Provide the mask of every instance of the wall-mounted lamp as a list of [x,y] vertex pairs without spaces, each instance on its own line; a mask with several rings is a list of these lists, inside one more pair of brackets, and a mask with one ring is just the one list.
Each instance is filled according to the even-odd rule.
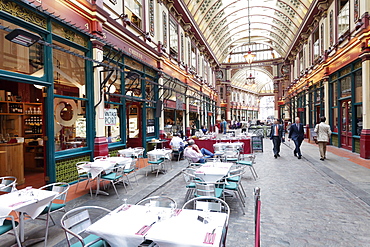
[[42,38],[41,37],[28,31],[21,29],[15,29],[9,33],[5,36],[6,39],[12,42],[28,47],[32,45]]
[[152,40],[149,32],[145,32],[147,33],[143,33],[143,34],[136,37],[140,37],[143,36],[146,41],[147,39],[150,43],[151,41]]
[[118,18],[114,19],[115,20],[120,19],[122,20],[124,24],[129,25],[131,25],[131,23],[130,19],[129,19],[127,14],[122,13]]
[[361,19],[358,19],[358,20],[355,25],[355,29],[357,30],[360,29],[363,24],[364,24]]

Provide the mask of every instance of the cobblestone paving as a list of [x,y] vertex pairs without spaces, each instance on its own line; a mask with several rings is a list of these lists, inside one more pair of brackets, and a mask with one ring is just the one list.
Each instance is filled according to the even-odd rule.
[[[296,247],[311,246],[340,246],[349,247],[370,246],[370,206],[366,199],[369,197],[370,170],[354,164],[339,157],[328,154],[328,160],[323,162],[319,161],[317,147],[307,143],[303,142],[303,159],[299,160],[295,157],[289,143],[282,145],[281,157],[277,159],[273,158],[271,141],[264,139],[264,152],[257,154],[255,169],[260,177],[255,181],[248,170],[243,179],[243,185],[247,194],[245,216],[241,211],[236,199],[229,197],[225,198],[231,208],[231,214],[227,239],[227,246],[235,247],[254,246],[254,220],[253,191],[255,187],[261,187],[261,246],[292,246]],[[145,177],[142,173],[139,177],[139,186],[134,185],[134,190],[129,190],[127,194],[120,188],[121,198],[128,198],[128,203],[134,203],[149,195],[165,195],[175,198],[180,208],[183,204],[186,191],[183,178],[179,171],[186,166],[186,161],[174,164],[174,168],[164,175]],[[67,203],[69,209],[82,205],[99,205],[112,209],[123,203],[117,199],[114,193],[107,197],[103,196],[92,198],[87,195]],[[49,245],[58,247],[65,246],[64,234],[57,225],[50,228],[51,235]],[[35,236],[42,234],[44,222],[30,221],[26,225],[26,233]],[[13,240],[11,236],[4,239],[8,241],[0,246],[8,246]],[[347,168],[349,172],[345,173],[343,167]],[[34,246],[43,246],[41,243]]]

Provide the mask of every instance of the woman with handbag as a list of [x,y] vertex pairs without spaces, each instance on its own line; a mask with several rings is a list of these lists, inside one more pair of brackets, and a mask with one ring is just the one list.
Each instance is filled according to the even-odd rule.
[[317,142],[319,146],[319,150],[321,158],[319,159],[323,161],[325,158],[326,160],[326,146],[330,139],[332,133],[330,129],[330,126],[325,123],[326,119],[326,117],[325,116],[321,116],[320,119],[320,123],[316,125],[314,130],[317,134]]

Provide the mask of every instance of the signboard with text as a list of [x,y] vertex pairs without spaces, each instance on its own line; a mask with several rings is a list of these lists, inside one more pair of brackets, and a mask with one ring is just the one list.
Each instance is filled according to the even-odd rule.
[[105,126],[116,126],[117,122],[117,109],[104,109],[104,118]]

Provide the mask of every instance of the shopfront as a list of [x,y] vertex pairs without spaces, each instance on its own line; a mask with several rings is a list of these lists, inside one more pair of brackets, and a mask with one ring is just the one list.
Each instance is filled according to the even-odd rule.
[[363,113],[362,104],[362,72],[361,61],[356,61],[332,74],[331,73],[329,85],[331,105],[330,118],[330,124],[333,128],[332,141],[334,145],[359,153],[360,151],[360,139],[362,128],[362,117]]

